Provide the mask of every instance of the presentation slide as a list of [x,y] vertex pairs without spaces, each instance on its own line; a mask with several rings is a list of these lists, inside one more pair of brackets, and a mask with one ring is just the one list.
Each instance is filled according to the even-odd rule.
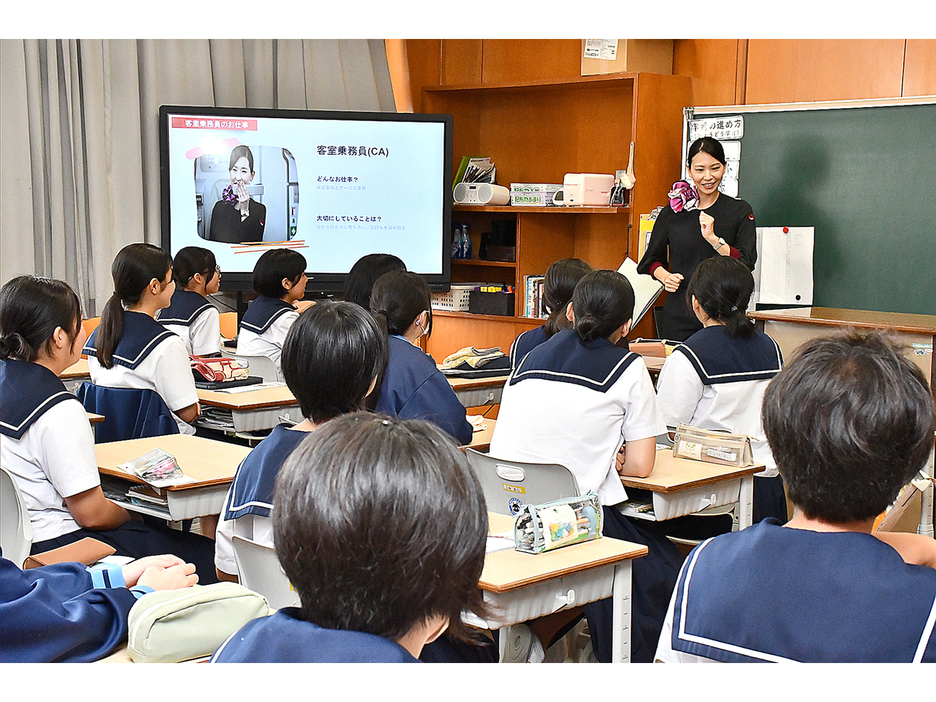
[[445,199],[445,125],[440,122],[346,119],[202,116],[170,113],[168,117],[169,196],[172,255],[187,245],[212,249],[223,272],[251,272],[258,257],[272,246],[292,247],[304,255],[310,272],[345,274],[360,256],[374,252],[392,253],[403,259],[409,270],[424,274],[442,274],[443,210]]

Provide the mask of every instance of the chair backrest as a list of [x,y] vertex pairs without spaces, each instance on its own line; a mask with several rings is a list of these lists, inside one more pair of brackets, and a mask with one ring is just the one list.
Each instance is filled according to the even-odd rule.
[[244,355],[223,351],[222,355],[233,359],[248,367],[248,372],[250,376],[258,376],[262,378],[264,382],[283,382],[282,376],[277,370],[276,366],[272,359],[266,356],[252,355]]
[[100,323],[100,317],[94,317],[82,320],[82,325],[86,334],[90,336],[92,332],[96,330]]
[[488,511],[511,516],[518,513],[522,504],[541,504],[565,497],[573,497],[581,494],[574,474],[567,467],[557,464],[536,464],[505,460],[468,448],[466,455],[482,486]]
[[5,470],[0,467],[0,545],[4,557],[22,567],[25,560],[29,555],[33,539],[33,532],[28,511],[23,497],[12,476]]
[[271,608],[278,609],[290,606],[299,606],[299,595],[291,586],[281,566],[273,548],[235,534],[232,538],[234,555],[237,566],[239,583],[247,588],[264,596],[267,600]]
[[113,388],[96,385],[86,381],[75,394],[86,410],[104,416],[104,420],[95,426],[95,442],[99,443],[179,433],[178,424],[165,402],[154,390],[146,389]]

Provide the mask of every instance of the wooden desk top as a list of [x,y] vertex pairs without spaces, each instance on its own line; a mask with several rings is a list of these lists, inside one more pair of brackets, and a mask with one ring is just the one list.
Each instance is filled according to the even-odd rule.
[[124,463],[139,457],[156,448],[161,448],[173,456],[184,473],[197,481],[191,484],[167,488],[171,490],[181,490],[232,482],[238,465],[252,451],[249,447],[188,435],[176,434],[163,436],[96,444],[95,451],[99,471],[104,474],[126,479],[135,482],[144,483],[139,478],[118,468],[118,464]]
[[224,409],[245,411],[297,405],[297,401],[288,388],[283,385],[281,386],[247,390],[240,392],[231,393],[201,389],[197,389],[198,401],[205,405]]
[[89,365],[87,358],[81,358],[73,365],[63,371],[59,377],[62,379],[71,379],[85,377],[90,377]]
[[491,439],[496,423],[496,419],[485,418],[484,423],[484,427],[482,430],[473,432],[472,439],[468,445],[459,447],[464,451],[467,448],[472,448],[481,451],[486,451],[489,447]]
[[768,310],[752,312],[749,317],[757,320],[809,324],[836,327],[850,326],[858,328],[875,329],[887,329],[904,333],[932,335],[936,334],[936,316],[930,315],[894,313],[887,312],[812,307],[808,308]]
[[[540,554],[520,553],[511,548],[493,552],[486,555],[480,585],[483,590],[496,593],[508,592],[528,585],[585,570],[643,556],[648,553],[648,548],[642,545],[607,537],[603,537],[592,541],[573,545]],[[513,530],[513,517],[489,513],[490,533],[495,534]]]
[[462,378],[447,376],[445,377],[454,390],[467,390],[500,387],[506,384],[508,377],[506,374],[501,376],[496,376],[484,378]]
[[104,421],[105,417],[102,415],[90,412],[86,412],[89,422],[93,425]]
[[621,482],[625,487],[640,488],[663,493],[677,492],[719,482],[725,480],[739,478],[754,474],[763,470],[765,465],[757,464],[742,468],[720,465],[687,459],[673,457],[671,448],[657,450],[654,469],[650,476],[646,478],[626,477],[622,475]]

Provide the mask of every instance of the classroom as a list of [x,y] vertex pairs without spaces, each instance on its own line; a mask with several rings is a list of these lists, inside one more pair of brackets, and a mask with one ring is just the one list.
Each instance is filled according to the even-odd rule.
[[[0,161],[18,166],[0,169],[0,284],[24,275],[66,281],[79,299],[83,319],[102,318],[115,295],[130,309],[111,274],[115,255],[143,242],[166,249],[167,180],[162,172],[161,106],[450,115],[452,177],[464,157],[488,157],[497,168],[496,184],[562,183],[566,173],[617,174],[629,181],[620,207],[531,207],[461,203],[451,205],[450,228],[465,227],[475,253],[445,262],[454,296],[457,286],[476,281],[511,292],[507,307],[494,313],[436,305],[394,331],[388,303],[366,318],[316,302],[341,300],[345,276],[278,275],[287,288],[268,294],[251,287],[250,267],[233,273],[227,257],[204,269],[202,290],[223,326],[214,338],[248,337],[240,326],[254,298],[276,300],[254,337],[264,334],[285,310],[290,324],[302,319],[307,339],[320,338],[328,309],[357,330],[375,328],[393,363],[395,343],[421,348],[441,368],[457,351],[498,348],[507,353],[518,338],[542,327],[545,315],[527,315],[527,284],[562,259],[581,259],[589,269],[617,271],[627,257],[652,277],[666,293],[636,324],[616,325],[618,339],[689,339],[664,333],[665,303],[680,284],[666,280],[668,262],[644,263],[657,209],[673,203],[673,183],[690,178],[688,107],[696,117],[745,117],[746,135],[739,140],[740,162],[730,157],[725,179],[735,178],[733,196],[749,203],[759,228],[815,228],[809,293],[810,306],[765,305],[747,323],[773,341],[785,367],[800,343],[850,328],[882,329],[913,348],[911,361],[931,392],[936,388],[936,297],[927,288],[936,274],[932,228],[924,218],[920,195],[908,194],[908,183],[925,182],[936,154],[931,134],[923,128],[936,117],[936,38],[653,39],[0,39]],[[164,509],[175,527],[191,529],[206,540],[235,512],[235,499],[272,501],[272,482],[266,493],[240,492],[234,472],[279,422],[312,426],[364,407],[369,387],[345,391],[343,411],[322,410],[321,421],[312,421],[317,400],[296,392],[287,376],[315,373],[301,364],[313,341],[289,343],[299,337],[298,323],[274,356],[275,367],[261,389],[232,394],[200,388],[165,409],[179,422],[179,435],[138,438],[132,456],[98,440],[93,449],[105,497],[122,464],[152,449],[186,452],[188,439],[209,440],[224,447],[206,445],[186,474],[204,482],[203,502],[186,501],[184,489],[167,489]],[[548,662],[598,662],[588,634],[603,637],[601,660],[629,661],[632,648],[652,657],[638,630],[645,596],[639,587],[660,537],[679,554],[673,578],[694,546],[709,537],[645,534],[646,521],[620,517],[639,531],[612,532],[605,516],[605,535],[610,537],[531,557],[512,550],[489,552],[481,582],[487,598],[505,607],[520,606],[505,593],[523,587],[507,577],[519,564],[588,551],[593,561],[570,566],[581,594],[597,583],[601,572],[603,598],[619,596],[625,586],[632,605],[607,609],[607,632],[598,633],[587,610],[587,620],[563,622],[547,643],[538,643]],[[455,440],[468,457],[467,466],[489,452],[505,460],[550,463],[497,437],[497,427],[528,427],[526,414],[500,403],[502,397],[520,398],[520,389],[543,379],[514,383],[523,368],[507,367],[494,381],[447,380],[434,370],[471,440]],[[775,468],[768,478],[756,477],[753,463],[706,477],[712,499],[736,505],[734,530],[740,533],[764,516],[755,493],[769,480],[778,480],[783,520],[794,518],[800,507],[785,496]],[[929,433],[929,457],[915,493],[902,491],[899,517],[880,514],[889,532],[933,538],[933,432]],[[624,488],[646,498],[660,514],[655,528],[669,519],[660,512],[679,489],[665,483],[671,454],[651,441],[650,467],[656,472],[626,474],[620,471],[627,459],[639,460],[639,444],[631,444],[617,465]],[[742,258],[743,246],[730,236],[713,244],[718,258]],[[182,411],[198,404],[202,427],[188,438]],[[502,632],[538,631],[530,613],[519,615]],[[489,508],[491,532],[513,532],[513,521]],[[663,375],[647,356],[627,354],[645,360],[651,396]],[[169,304],[158,284],[150,298],[136,296],[155,310]],[[94,353],[81,361],[92,374],[110,369]],[[758,368],[759,394],[782,368]],[[272,529],[269,504],[250,529]],[[702,287],[690,288],[700,311],[688,311],[703,323]],[[265,393],[260,408],[246,408],[251,393]],[[386,382],[385,368],[370,374],[371,387]],[[204,433],[204,418],[231,423]],[[219,347],[222,356],[242,354],[233,342]],[[506,660],[503,641],[487,661]],[[724,154],[698,153],[725,166]],[[349,364],[336,358],[333,379]],[[436,404],[436,423],[449,411]],[[504,671],[489,678],[511,684]],[[484,259],[479,248],[502,250]],[[220,272],[220,283],[210,287],[214,269]],[[536,576],[551,583],[557,572]],[[79,387],[60,373],[67,389]],[[657,438],[676,422],[662,423]],[[848,134],[873,145],[861,147]]]

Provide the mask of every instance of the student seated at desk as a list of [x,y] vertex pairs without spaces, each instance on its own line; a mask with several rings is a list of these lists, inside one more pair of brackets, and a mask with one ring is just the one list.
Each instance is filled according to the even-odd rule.
[[115,291],[106,304],[101,316],[101,321],[82,350],[87,356],[92,383],[105,387],[151,389],[159,395],[171,411],[181,433],[192,435],[196,432],[192,424],[200,412],[188,351],[181,338],[158,323],[155,318],[157,311],[169,306],[175,287],[172,277],[171,259],[165,251],[151,244],[137,243],[123,247],[111,265]]
[[212,657],[213,662],[416,662],[424,646],[447,630],[467,640],[471,635],[461,620],[462,611],[486,616],[479,580],[483,568],[488,520],[481,487],[462,453],[441,430],[426,421],[402,421],[364,412],[336,418],[304,439],[285,464],[276,483],[273,518],[276,552],[287,576],[299,594],[301,606],[281,609],[271,616],[253,620],[226,641]]
[[354,264],[349,273],[344,290],[344,300],[358,304],[365,309],[369,309],[370,298],[374,284],[379,277],[386,273],[406,270],[405,263],[395,255],[382,253],[372,253],[362,257]]
[[307,281],[305,258],[297,252],[289,249],[276,248],[265,252],[258,260],[253,270],[252,281],[257,297],[251,302],[240,323],[236,353],[242,355],[266,356],[272,360],[279,372],[282,350],[287,333],[301,311],[313,303],[303,301]]
[[687,558],[672,598],[655,658],[665,662],[779,662],[936,662],[936,544],[930,536],[872,533],[873,523],[924,465],[933,449],[934,407],[931,390],[921,371],[881,333],[852,333],[807,341],[794,359],[768,386],[763,403],[764,430],[794,505],[794,516],[784,525],[770,518],[742,531],[717,536],[700,544]]
[[198,582],[195,566],[169,554],[140,559],[123,566],[96,566],[89,568],[79,563],[60,563],[23,571],[7,558],[0,559],[0,662],[38,663],[45,662],[91,662],[105,657],[126,639],[128,614],[135,601],[148,592],[188,587]]
[[64,282],[32,276],[20,276],[6,283],[0,291],[0,393],[0,461],[23,495],[33,530],[32,553],[45,552],[90,536],[111,545],[119,555],[138,557],[172,552],[195,564],[204,582],[215,581],[212,566],[213,541],[199,535],[172,530],[163,523],[143,523],[121,506],[104,498],[95,454],[93,432],[84,408],[73,394],[67,391],[58,375],[78,360],[86,336],[81,323],[80,303],[74,291]]
[[[614,344],[629,331],[634,305],[634,291],[625,277],[614,271],[598,270],[586,274],[575,287],[568,316],[574,327],[559,332],[524,356],[505,387],[490,447],[492,457],[534,463],[559,463],[574,472],[581,492],[596,491],[604,508],[604,534],[649,546],[649,554],[633,563],[632,661],[651,662],[670,595],[681,561],[680,553],[652,522],[631,521],[615,507],[628,499],[619,474],[646,477],[653,471],[657,435],[666,430],[656,408],[656,398],[649,373],[638,355]],[[609,662],[612,617],[609,599],[585,607],[597,660]],[[618,453],[623,443],[627,454]]]
[[416,345],[420,338],[431,334],[432,319],[429,288],[423,279],[415,273],[404,271],[386,273],[376,281],[371,297],[370,310],[388,339],[389,355],[387,366],[378,383],[380,390],[374,408],[376,412],[408,419],[425,419],[433,422],[446,431],[460,445],[467,445],[471,440],[473,428],[466,418],[466,410],[445,377],[438,369],[432,358]]
[[787,508],[783,484],[763,432],[761,421],[761,403],[767,384],[782,368],[782,355],[778,344],[764,333],[757,331],[745,312],[754,288],[753,276],[748,268],[738,260],[730,257],[713,257],[701,262],[687,285],[691,306],[704,328],[676,347],[663,366],[657,382],[658,405],[667,426],[674,427],[681,422],[707,430],[720,430],[752,436],[753,461],[766,466],[754,479],[753,520],[755,524],[768,516],[786,522]]
[[183,340],[190,355],[202,356],[218,355],[221,349],[220,312],[206,297],[219,291],[221,275],[214,254],[208,249],[190,246],[180,249],[173,261],[173,276],[176,286],[169,306],[157,312],[156,318],[163,326],[179,335]]
[[543,299],[549,315],[545,323],[540,327],[522,332],[513,342],[510,351],[511,372],[513,372],[524,356],[535,347],[551,338],[557,332],[570,327],[566,312],[576,284],[586,274],[592,270],[591,266],[578,258],[567,258],[552,263],[548,268],[544,278]]
[[375,321],[368,312],[353,303],[323,301],[302,313],[287,333],[282,354],[282,370],[286,384],[296,398],[305,420],[293,427],[280,424],[250,452],[238,468],[228,494],[216,533],[215,565],[219,579],[235,580],[238,573],[233,551],[232,536],[236,534],[268,546],[273,546],[271,515],[273,490],[276,477],[289,454],[309,432],[340,415],[362,409],[365,396],[374,388],[377,376],[386,362],[386,344]]

